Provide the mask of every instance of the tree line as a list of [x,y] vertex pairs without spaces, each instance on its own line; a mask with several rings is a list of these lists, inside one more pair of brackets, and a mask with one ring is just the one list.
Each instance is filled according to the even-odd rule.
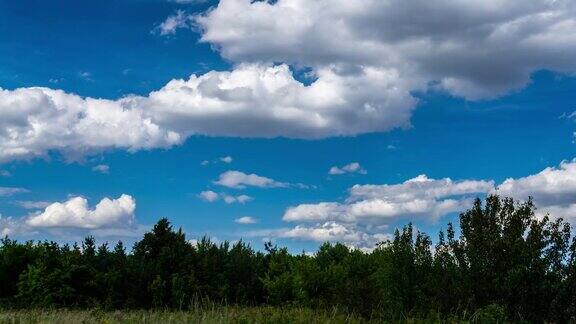
[[394,238],[380,244],[370,253],[346,247],[341,244],[323,244],[313,256],[304,254],[292,255],[285,249],[266,242],[264,251],[256,251],[244,242],[216,244],[206,237],[192,244],[181,230],[175,230],[167,219],[161,219],[128,253],[121,241],[112,247],[107,244],[96,246],[94,238],[88,237],[79,245],[60,245],[54,242],[18,242],[5,237],[0,244],[0,307],[19,308],[67,307],[80,308],[127,309],[173,308],[186,309],[207,303],[227,305],[263,305],[296,306],[327,309],[334,308],[369,318],[396,320],[410,317],[467,318],[482,316],[519,321],[540,322],[544,321],[565,322],[576,320],[576,240],[572,237],[570,224],[561,219],[537,218],[533,201],[519,203],[509,198],[490,196],[483,202],[478,198],[470,209],[460,214],[458,228],[449,223],[445,231],[440,231],[435,245],[428,235],[414,229],[411,224],[395,231]]

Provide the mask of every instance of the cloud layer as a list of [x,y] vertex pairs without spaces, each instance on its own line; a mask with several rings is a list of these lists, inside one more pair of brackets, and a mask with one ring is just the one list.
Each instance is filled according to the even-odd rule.
[[[199,27],[202,41],[209,43],[235,65],[231,71],[211,71],[202,75],[193,75],[187,80],[173,80],[147,96],[131,96],[114,100],[81,97],[58,90],[34,87],[0,91],[0,162],[46,156],[50,151],[59,151],[71,157],[108,149],[136,150],[168,147],[180,143],[192,135],[247,137],[282,137],[310,139],[388,131],[394,128],[410,126],[410,117],[417,104],[414,92],[438,89],[472,100],[496,97],[522,87],[528,83],[533,72],[544,69],[562,73],[576,73],[576,2],[569,0],[493,0],[480,2],[439,0],[426,1],[378,0],[355,1],[335,0],[285,0],[273,1],[223,0],[207,13],[193,17],[180,10],[158,27],[160,34],[170,34],[181,28]],[[303,78],[296,78],[288,65],[309,69]]]
[[274,230],[260,233],[261,237],[286,238],[317,241],[341,241],[353,246],[364,248],[373,247],[379,238],[388,236],[381,231],[388,231],[391,224],[399,220],[403,222],[416,221],[431,223],[448,214],[462,211],[470,207],[474,198],[494,193],[504,197],[511,197],[523,202],[531,196],[538,208],[537,216],[549,215],[554,218],[561,217],[576,225],[576,160],[560,162],[559,167],[549,167],[535,174],[515,179],[510,177],[497,186],[494,181],[474,180],[431,179],[423,174],[399,184],[367,185],[356,185],[349,189],[348,198],[343,202],[324,202],[296,205],[287,209],[282,217],[284,221],[298,224],[291,228]]

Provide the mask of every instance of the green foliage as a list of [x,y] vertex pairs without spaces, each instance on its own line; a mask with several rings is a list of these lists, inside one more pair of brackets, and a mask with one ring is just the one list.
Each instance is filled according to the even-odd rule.
[[477,200],[471,208],[460,215],[458,230],[450,224],[441,232],[434,246],[429,236],[415,230],[411,224],[397,230],[392,241],[383,242],[371,252],[364,252],[339,244],[324,243],[314,255],[292,255],[285,249],[266,243],[263,252],[257,252],[244,242],[216,244],[205,237],[193,244],[187,240],[181,229],[175,230],[166,219],[162,219],[127,253],[121,241],[111,249],[107,244],[97,246],[93,237],[86,238],[80,246],[60,246],[54,242],[20,243],[6,238],[0,241],[0,307],[40,308],[63,307],[111,310],[128,308],[188,310],[206,306],[228,305],[251,306],[276,305],[265,320],[276,317],[280,323],[288,321],[278,309],[303,307],[307,309],[345,314],[351,318],[380,321],[410,321],[415,318],[443,321],[467,320],[481,322],[525,321],[532,322],[576,322],[576,241],[572,238],[570,225],[561,219],[535,218],[532,201],[519,204],[510,199],[489,196],[484,202]]

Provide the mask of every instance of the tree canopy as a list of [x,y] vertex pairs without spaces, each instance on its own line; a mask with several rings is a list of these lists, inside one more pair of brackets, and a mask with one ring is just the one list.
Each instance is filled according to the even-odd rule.
[[433,313],[442,318],[482,317],[535,322],[549,321],[564,322],[576,320],[576,241],[571,235],[571,225],[561,219],[535,217],[535,207],[531,201],[520,203],[508,198],[489,196],[483,202],[478,198],[470,209],[460,214],[458,227],[448,224],[446,230],[439,233],[435,245],[427,234],[415,230],[411,223],[396,231],[392,240],[380,243],[371,253],[356,250],[339,243],[322,245],[314,255],[291,255],[287,249],[267,243],[263,251],[256,251],[243,241],[217,244],[205,237],[193,244],[186,237],[181,229],[175,230],[167,219],[161,219],[128,253],[121,241],[113,247],[104,244],[97,246],[93,237],[88,237],[79,245],[60,245],[54,242],[17,242],[6,237],[0,241],[0,306],[20,308],[35,307],[65,307],[115,309],[136,308],[166,308],[185,309],[205,302],[242,305],[296,305],[314,308],[334,307],[366,317],[396,320],[409,316],[428,316]]

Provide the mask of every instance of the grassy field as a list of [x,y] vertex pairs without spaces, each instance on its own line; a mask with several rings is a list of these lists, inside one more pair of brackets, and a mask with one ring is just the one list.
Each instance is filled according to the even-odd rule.
[[340,314],[336,312],[319,312],[308,309],[296,308],[288,308],[284,309],[269,307],[247,308],[226,307],[197,311],[122,311],[108,312],[96,310],[66,310],[62,309],[54,310],[0,310],[0,323],[124,323],[363,323],[358,317]]

